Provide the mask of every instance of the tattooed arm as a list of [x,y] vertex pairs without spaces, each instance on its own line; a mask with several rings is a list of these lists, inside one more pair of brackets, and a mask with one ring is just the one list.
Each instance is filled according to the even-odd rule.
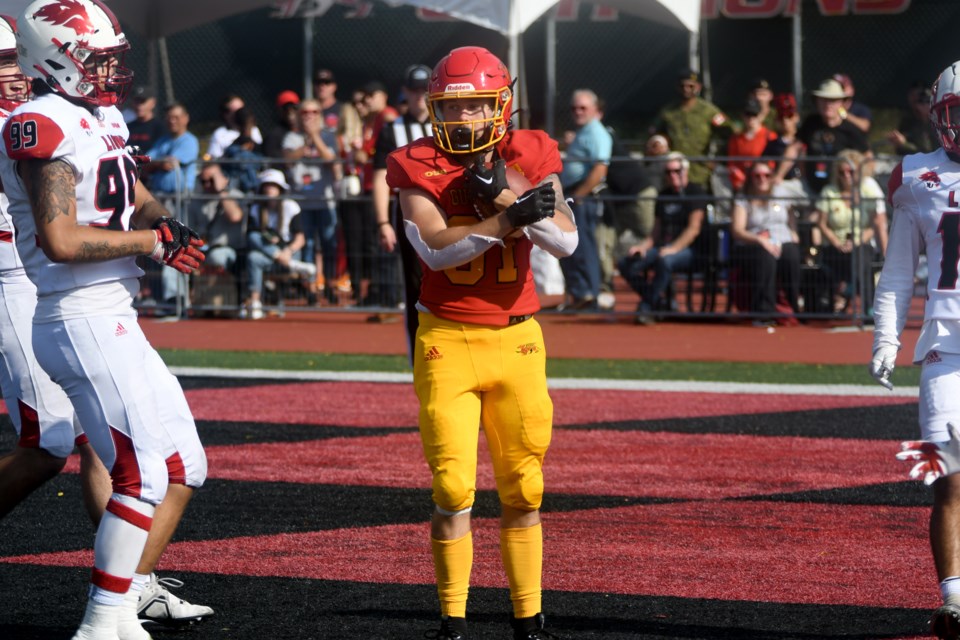
[[152,230],[136,231],[119,231],[81,225],[77,223],[75,187],[75,176],[71,167],[65,162],[58,160],[24,160],[19,163],[18,170],[28,193],[35,221],[40,247],[49,259],[55,262],[96,262],[124,257],[151,254],[157,242],[157,236]]

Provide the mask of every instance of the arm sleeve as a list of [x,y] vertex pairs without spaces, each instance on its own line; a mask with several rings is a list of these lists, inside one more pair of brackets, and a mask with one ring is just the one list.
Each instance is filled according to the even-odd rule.
[[874,349],[884,345],[900,346],[899,336],[905,325],[914,288],[914,275],[923,246],[922,236],[917,223],[917,203],[908,187],[901,187],[894,195],[894,214],[888,242],[886,257],[877,288],[874,307],[875,313]]

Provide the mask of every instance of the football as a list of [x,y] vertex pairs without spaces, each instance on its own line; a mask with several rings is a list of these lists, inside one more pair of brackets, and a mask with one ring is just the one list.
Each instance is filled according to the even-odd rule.
[[[509,188],[518,197],[535,186],[520,172],[510,167],[506,167],[505,174]],[[495,207],[493,203],[478,199],[474,204],[477,211],[484,218],[490,217],[500,212]]]

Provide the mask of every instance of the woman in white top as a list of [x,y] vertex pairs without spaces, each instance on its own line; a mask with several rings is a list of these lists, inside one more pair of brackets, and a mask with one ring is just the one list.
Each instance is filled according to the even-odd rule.
[[870,174],[870,164],[865,164],[863,154],[852,149],[839,152],[832,166],[829,182],[822,190],[817,205],[819,213],[819,228],[825,241],[823,248],[823,263],[830,271],[834,293],[841,293],[847,305],[853,294],[853,269],[855,264],[862,267],[857,281],[862,282],[861,295],[866,315],[871,317],[874,297],[874,280],[872,267],[879,257],[885,255],[888,235],[885,196],[883,190]]
[[734,263],[741,268],[740,281],[749,293],[745,297],[747,310],[759,316],[761,320],[771,320],[776,313],[778,286],[784,292],[786,300],[795,313],[799,311],[800,251],[795,221],[790,200],[780,198],[772,185],[772,170],[768,163],[756,162],[749,168],[743,197],[736,201],[732,212],[731,233],[735,243],[733,254]]

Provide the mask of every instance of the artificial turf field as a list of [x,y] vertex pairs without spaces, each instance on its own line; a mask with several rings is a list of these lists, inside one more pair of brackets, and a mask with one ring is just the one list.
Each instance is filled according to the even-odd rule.
[[[900,440],[915,437],[917,406],[911,395],[877,395],[874,388],[727,388],[699,386],[663,391],[599,383],[588,389],[553,387],[556,429],[546,463],[544,605],[549,630],[566,639],[727,638],[920,638],[938,595],[927,543],[928,489],[906,477],[908,466],[893,459]],[[428,546],[429,476],[417,439],[415,396],[406,382],[239,379],[216,376],[180,376],[211,462],[208,483],[197,494],[158,572],[184,580],[183,597],[212,606],[217,615],[199,626],[176,633],[154,632],[157,638],[251,639],[418,638],[435,626],[437,606]],[[0,640],[68,639],[82,616],[94,535],[81,507],[75,459],[64,472],[0,522]],[[469,610],[472,639],[508,638],[509,601],[497,549],[497,504],[483,452],[475,517],[476,552]],[[4,415],[0,451],[13,446],[12,428]]]

